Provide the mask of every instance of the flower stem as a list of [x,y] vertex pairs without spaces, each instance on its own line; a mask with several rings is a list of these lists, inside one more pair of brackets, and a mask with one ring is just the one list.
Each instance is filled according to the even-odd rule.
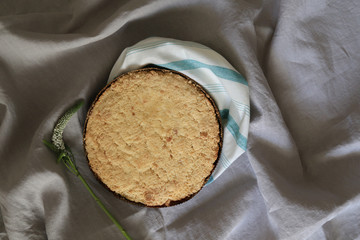
[[101,208],[113,222],[122,233],[127,240],[131,240],[131,238],[123,228],[118,222],[113,215],[109,212],[105,206],[101,201],[95,194],[86,181],[79,172],[78,174],[78,177],[82,182],[93,198]]
[[80,101],[68,110],[65,113],[58,121],[53,131],[51,142],[44,140],[43,141],[44,144],[57,155],[57,163],[61,162],[67,167],[69,171],[76,175],[82,182],[88,191],[96,202],[122,233],[127,240],[131,240],[131,238],[122,227],[119,223],[114,217],[108,210],[101,201],[95,194],[86,181],[82,176],[78,170],[75,164],[75,160],[73,155],[70,149],[64,142],[63,137],[63,133],[66,126],[72,115],[83,105],[84,101]]

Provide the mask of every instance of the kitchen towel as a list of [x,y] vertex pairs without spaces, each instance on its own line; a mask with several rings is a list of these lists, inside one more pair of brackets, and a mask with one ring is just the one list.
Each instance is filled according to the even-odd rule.
[[224,133],[223,146],[219,162],[208,182],[210,183],[220,176],[228,167],[246,151],[250,116],[249,94],[249,90],[247,82],[241,74],[222,56],[210,48],[198,43],[167,38],[155,37],[151,37],[137,43],[123,51],[112,68],[108,81],[109,82],[121,74],[133,70],[144,67],[151,64],[183,73],[202,85],[215,101],[220,111]]

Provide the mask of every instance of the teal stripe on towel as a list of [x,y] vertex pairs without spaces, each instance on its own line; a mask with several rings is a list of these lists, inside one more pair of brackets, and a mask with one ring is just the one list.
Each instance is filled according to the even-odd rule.
[[221,78],[236,82],[243,84],[247,86],[248,84],[244,78],[241,74],[231,69],[214,65],[211,65],[200,62],[196,60],[188,59],[184,60],[182,60],[168,63],[164,64],[157,64],[162,67],[167,68],[178,71],[189,70],[200,68],[206,68],[210,70],[217,76]]
[[233,136],[238,146],[242,148],[245,152],[246,151],[247,143],[247,138],[240,133],[240,129],[239,126],[229,113],[229,109],[223,109],[225,110],[221,110],[220,113],[222,119],[227,119],[226,127]]
[[206,184],[209,184],[214,181],[214,179],[212,175],[211,175],[208,180]]
[[229,109],[222,109],[224,110],[220,110],[220,114],[221,118],[225,120],[226,119],[228,119],[229,111]]
[[228,168],[231,164],[231,163],[227,157],[226,157],[224,153],[222,153],[220,159],[220,161],[224,168]]
[[131,55],[135,53],[142,52],[151,49],[153,49],[164,46],[176,45],[181,46],[198,48],[205,49],[209,49],[208,47],[198,44],[194,43],[180,42],[173,42],[164,41],[160,42],[155,42],[148,45],[143,46],[139,47],[140,46],[130,47],[127,49],[128,51],[126,55],[127,56]]

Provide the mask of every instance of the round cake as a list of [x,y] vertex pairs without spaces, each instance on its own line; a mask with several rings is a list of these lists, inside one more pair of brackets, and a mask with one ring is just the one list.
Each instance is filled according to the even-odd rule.
[[171,70],[156,68],[145,68],[123,74],[107,85],[98,95],[88,112],[84,130],[84,145],[90,168],[98,179],[112,192],[130,201],[152,207],[163,207],[177,204],[189,199],[199,191],[207,181],[215,167],[220,154],[222,143],[222,132],[221,121],[217,107],[212,99],[199,84],[182,74]]

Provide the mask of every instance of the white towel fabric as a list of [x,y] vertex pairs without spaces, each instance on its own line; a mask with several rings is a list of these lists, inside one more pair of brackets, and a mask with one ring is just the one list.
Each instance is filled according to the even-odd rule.
[[208,93],[213,97],[220,111],[221,116],[224,129],[224,139],[222,152],[217,166],[208,182],[209,183],[217,178],[242,154],[246,151],[250,114],[248,84],[241,74],[236,71],[228,61],[215,51],[203,45],[197,43],[166,38],[152,37],[139,42],[123,51],[113,67],[109,77],[109,82],[120,74],[152,64],[181,72],[196,81],[205,88]]

